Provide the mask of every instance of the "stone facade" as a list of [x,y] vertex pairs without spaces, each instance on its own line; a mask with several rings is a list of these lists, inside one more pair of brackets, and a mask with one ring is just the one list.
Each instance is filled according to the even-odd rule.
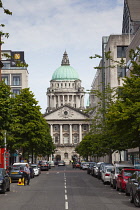
[[54,73],[50,82],[50,86],[47,90],[47,103],[48,101],[46,112],[44,116],[50,127],[50,132],[54,143],[56,147],[55,153],[53,156],[53,160],[64,160],[68,164],[74,157],[77,161],[80,158],[75,151],[75,147],[81,142],[83,137],[89,130],[89,126],[88,115],[83,112],[84,108],[84,89],[81,85],[81,81],[76,71],[70,66],[68,56],[66,51],[63,56],[61,67],[58,68]]

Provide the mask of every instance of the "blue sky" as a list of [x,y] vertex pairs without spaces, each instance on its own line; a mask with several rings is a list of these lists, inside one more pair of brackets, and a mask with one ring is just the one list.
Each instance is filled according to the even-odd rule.
[[[123,11],[123,0],[47,0],[28,0],[28,2],[24,0],[4,0],[3,3],[5,8],[9,9],[13,12],[12,16],[5,15],[0,10],[0,16],[1,22],[6,24],[4,31],[10,33],[10,37],[5,40],[5,44],[2,46],[2,50],[6,49],[15,51],[20,50],[25,52],[25,60],[29,65],[28,69],[29,73],[29,88],[35,95],[42,109],[42,113],[44,113],[47,106],[47,102],[46,91],[50,84],[50,81],[53,73],[61,64],[62,57],[65,50],[67,51],[71,66],[76,69],[82,81],[82,85],[86,90],[90,88],[96,72],[93,67],[98,65],[99,60],[93,60],[89,59],[90,56],[96,54],[101,54],[101,44],[102,36],[107,36],[111,34],[121,34]],[[87,96],[85,98],[85,103],[86,105]]]

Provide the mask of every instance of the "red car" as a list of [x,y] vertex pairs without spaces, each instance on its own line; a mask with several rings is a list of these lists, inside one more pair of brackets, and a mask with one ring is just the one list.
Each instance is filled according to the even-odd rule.
[[75,164],[74,162],[72,167],[75,168],[80,168],[80,163],[79,162],[75,162]]
[[121,191],[125,191],[126,187],[126,182],[127,184],[128,180],[132,175],[135,171],[140,171],[140,169],[136,169],[126,168],[124,169],[122,169],[120,174],[118,176],[116,182],[116,188],[117,192],[120,188]]

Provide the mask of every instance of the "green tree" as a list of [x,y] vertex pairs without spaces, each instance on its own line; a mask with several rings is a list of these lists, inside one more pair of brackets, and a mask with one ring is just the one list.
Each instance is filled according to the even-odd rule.
[[44,145],[46,146],[46,150],[47,150],[48,142],[51,141],[49,131],[48,125],[44,120],[42,115],[40,111],[40,106],[38,106],[38,103],[34,97],[34,94],[27,88],[22,90],[21,89],[21,93],[15,97],[12,109],[12,121],[10,125],[11,133],[14,137],[9,144],[12,148],[13,149],[20,149],[22,150],[23,158],[28,158],[29,154],[38,154],[43,153]]
[[124,80],[124,84],[123,86],[119,88],[118,99],[110,109],[107,114],[108,123],[112,124],[112,126],[114,121],[114,129],[115,127],[120,140],[122,140],[122,141],[126,147],[126,149],[129,148],[139,147],[140,149],[140,67],[139,63],[132,61],[131,77],[126,77]]
[[5,84],[4,82],[0,82],[0,144],[3,145],[4,141],[5,130],[9,130],[9,121],[11,117],[10,114],[11,101],[10,94],[11,94],[10,91],[10,87]]

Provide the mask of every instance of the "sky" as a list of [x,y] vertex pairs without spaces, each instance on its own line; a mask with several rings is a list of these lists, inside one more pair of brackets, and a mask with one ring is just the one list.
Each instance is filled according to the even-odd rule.
[[[24,51],[25,60],[28,65],[28,86],[33,93],[41,108],[41,112],[44,113],[47,107],[47,95],[46,97],[47,88],[50,87],[50,81],[54,72],[61,64],[64,51],[67,51],[71,66],[77,71],[82,82],[82,87],[84,87],[85,91],[91,89],[91,85],[96,73],[95,67],[99,64],[99,59],[90,59],[89,57],[97,54],[101,55],[102,37],[111,35],[112,34],[121,34],[123,15],[123,8],[124,0],[49,0],[3,0],[3,4],[4,8],[8,9],[12,12],[12,16],[4,14],[1,8],[0,19],[1,23],[5,24],[4,32],[8,32],[10,35],[8,39],[4,39],[4,43],[1,50]],[[85,107],[88,97],[88,93],[85,96]]]

